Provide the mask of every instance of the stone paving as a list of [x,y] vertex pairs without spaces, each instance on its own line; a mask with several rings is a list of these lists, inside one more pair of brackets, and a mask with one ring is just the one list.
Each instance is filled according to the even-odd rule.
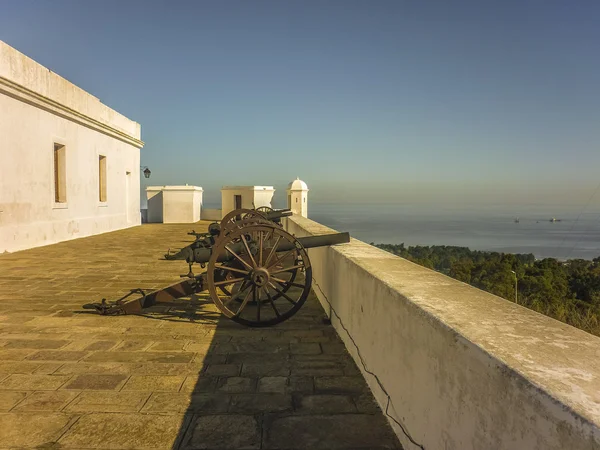
[[165,449],[400,448],[397,439],[333,328],[320,323],[324,313],[316,299],[312,297],[294,318],[270,329],[248,329],[223,318],[205,296],[189,298],[140,316],[103,317],[81,309],[82,304],[105,297],[113,299],[133,288],[154,289],[178,280],[187,268],[184,262],[160,259],[167,247],[179,248],[191,241],[186,231],[206,229],[207,222],[193,225],[148,225],[0,256],[0,448]]

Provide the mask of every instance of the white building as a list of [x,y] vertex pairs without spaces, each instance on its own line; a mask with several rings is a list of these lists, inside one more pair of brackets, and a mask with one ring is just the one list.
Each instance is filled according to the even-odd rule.
[[265,206],[271,207],[271,203],[275,190],[272,186],[225,186],[221,189],[222,197],[222,217],[235,209],[245,208],[246,209],[253,209]]
[[186,186],[150,186],[146,187],[148,207],[148,222],[153,223],[194,223],[200,220],[201,216],[203,196],[203,191],[202,187],[185,185]]
[[140,148],[144,145],[140,138],[140,125],[104,105],[96,98],[4,43],[0,40],[0,252],[10,252],[129,227],[140,224]]
[[309,190],[305,182],[304,182],[298,178],[288,185],[287,192],[287,197],[288,199],[287,204],[287,208],[292,210],[293,213],[298,214],[304,217],[307,217],[307,198]]

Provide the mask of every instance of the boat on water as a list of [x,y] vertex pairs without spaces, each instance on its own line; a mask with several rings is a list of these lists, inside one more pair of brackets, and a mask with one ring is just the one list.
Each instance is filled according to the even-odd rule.
[[520,220],[518,216],[516,219],[515,217],[514,223],[519,223]]
[[553,223],[556,222],[561,222],[561,219],[557,219],[553,217],[553,219],[552,217],[549,221]]

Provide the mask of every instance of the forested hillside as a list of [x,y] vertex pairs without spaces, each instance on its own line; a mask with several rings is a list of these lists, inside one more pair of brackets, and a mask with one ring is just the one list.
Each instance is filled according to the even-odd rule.
[[404,245],[376,244],[377,247],[429,268],[433,269],[513,302],[515,301],[515,273],[518,281],[518,303],[529,308],[594,334],[600,336],[600,257],[593,260],[572,260],[561,262],[551,258],[536,260],[532,254],[507,254],[492,252],[472,251],[464,247],[438,246],[419,246],[405,247]]

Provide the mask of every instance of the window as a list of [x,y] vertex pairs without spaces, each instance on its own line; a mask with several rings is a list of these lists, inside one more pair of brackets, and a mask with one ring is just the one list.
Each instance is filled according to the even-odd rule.
[[64,145],[55,143],[54,146],[54,194],[56,203],[66,203],[67,199],[66,194],[66,149]]
[[106,156],[100,155],[99,158],[99,202],[107,202],[107,191],[106,168]]

